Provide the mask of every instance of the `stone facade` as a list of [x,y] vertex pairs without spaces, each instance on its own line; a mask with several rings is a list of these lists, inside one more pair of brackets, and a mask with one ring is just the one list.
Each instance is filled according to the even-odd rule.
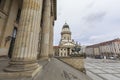
[[84,58],[83,57],[79,58],[81,57],[69,57],[67,58],[57,58],[60,60],[64,62],[78,70],[82,72],[86,73],[86,71],[84,65]]
[[29,71],[33,70],[38,69],[39,65],[38,66],[37,60],[43,58],[48,58],[50,54],[51,56],[53,53],[53,30],[54,22],[56,19],[56,6],[57,0],[0,0],[0,57],[6,56],[7,57],[11,58],[9,66],[5,69],[5,71],[12,72],[16,72]]
[[1,52],[4,51],[3,53],[0,53],[0,56],[7,56],[8,54],[11,41],[11,38],[14,27],[18,27],[19,26],[15,26],[17,17],[17,15],[19,7],[20,7],[22,6],[18,6],[20,2],[19,3],[15,0],[11,1],[12,0],[1,0],[0,5],[1,6],[0,9],[0,48]]

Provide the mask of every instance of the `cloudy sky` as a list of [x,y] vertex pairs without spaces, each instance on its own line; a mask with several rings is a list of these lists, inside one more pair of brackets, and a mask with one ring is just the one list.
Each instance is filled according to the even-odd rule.
[[105,41],[114,39],[115,38],[119,38],[120,36],[120,0],[57,0],[57,21],[55,22],[54,31],[54,45],[58,45],[61,36],[60,33],[62,28],[65,22],[67,22],[69,25],[72,32],[72,39],[79,42],[83,45],[88,45],[97,43]]

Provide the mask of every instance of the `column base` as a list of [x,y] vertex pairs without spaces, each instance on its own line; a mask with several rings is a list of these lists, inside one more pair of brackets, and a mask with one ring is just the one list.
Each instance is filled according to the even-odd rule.
[[23,78],[27,78],[25,77],[30,78],[32,78],[40,72],[42,68],[42,66],[39,66],[39,67],[35,69],[30,71],[18,72],[1,72],[0,74],[0,78],[5,79],[10,79]]
[[44,56],[43,58],[43,56],[38,59],[40,60],[48,60],[50,58],[48,56]]
[[21,72],[34,70],[38,68],[39,66],[39,65],[36,61],[32,61],[26,62],[28,61],[24,62],[26,61],[11,61],[8,66],[4,69],[4,71],[9,72]]

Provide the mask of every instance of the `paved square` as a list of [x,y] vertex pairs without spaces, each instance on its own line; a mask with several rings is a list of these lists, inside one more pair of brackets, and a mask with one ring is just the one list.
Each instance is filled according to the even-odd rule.
[[84,60],[85,62],[85,66],[88,77],[89,76],[94,80],[120,80],[120,61],[116,60],[110,60],[96,59],[94,59],[88,58]]

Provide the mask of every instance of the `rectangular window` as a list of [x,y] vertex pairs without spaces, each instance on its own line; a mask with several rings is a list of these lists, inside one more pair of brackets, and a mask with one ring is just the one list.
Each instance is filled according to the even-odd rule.
[[16,22],[19,23],[21,13],[21,9],[18,9],[17,18],[16,17]]
[[7,0],[0,0],[0,9],[3,9],[5,4],[5,1]]
[[2,0],[0,0],[0,9],[1,7]]
[[1,4],[1,0],[0,1],[0,6]]

